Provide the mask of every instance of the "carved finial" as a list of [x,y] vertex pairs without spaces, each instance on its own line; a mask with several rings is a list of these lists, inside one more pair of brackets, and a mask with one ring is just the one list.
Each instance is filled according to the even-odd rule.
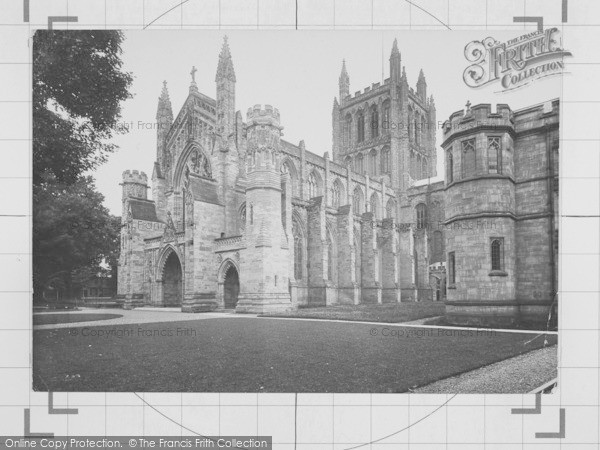
[[195,73],[196,75],[197,70],[195,66],[193,66],[191,70],[190,74],[192,78],[192,83],[194,83],[196,82],[195,77]]
[[467,113],[470,112],[471,108],[471,103],[469,99],[466,104],[466,111]]
[[236,80],[231,54],[228,43],[228,39],[227,36],[224,36],[223,43],[219,56],[219,60],[217,69],[217,73],[215,79],[216,83],[220,79],[227,79],[235,82]]

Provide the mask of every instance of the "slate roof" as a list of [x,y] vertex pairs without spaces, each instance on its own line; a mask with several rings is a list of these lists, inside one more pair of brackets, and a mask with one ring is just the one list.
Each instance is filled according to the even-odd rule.
[[131,210],[132,218],[136,220],[141,220],[155,222],[160,222],[157,217],[156,212],[155,205],[154,201],[136,198],[130,198],[129,201],[130,208]]
[[222,206],[222,203],[219,198],[218,192],[218,188],[216,182],[208,180],[203,178],[191,176],[190,179],[190,187],[195,201],[201,201],[203,202]]

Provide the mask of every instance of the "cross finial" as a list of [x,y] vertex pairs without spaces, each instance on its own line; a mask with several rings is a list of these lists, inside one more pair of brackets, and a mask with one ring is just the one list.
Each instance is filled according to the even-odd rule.
[[197,71],[197,70],[194,65],[190,73],[192,78],[192,82],[195,83],[195,74]]
[[471,106],[471,103],[469,99],[466,104],[466,108],[468,112],[469,111]]

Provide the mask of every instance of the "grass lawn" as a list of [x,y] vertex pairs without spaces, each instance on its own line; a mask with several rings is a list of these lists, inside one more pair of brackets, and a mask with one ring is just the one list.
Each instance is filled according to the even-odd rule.
[[409,302],[403,303],[364,305],[347,305],[299,309],[295,311],[267,314],[264,316],[273,317],[286,317],[320,319],[347,320],[392,323],[400,323],[425,318],[444,315],[445,311],[445,307],[443,302]]
[[[544,337],[534,338],[533,334],[503,333],[476,335],[474,330],[445,330],[350,323],[249,318],[221,318],[175,322],[37,330],[33,334],[33,381],[35,390],[72,391],[271,392],[399,392],[539,348],[543,343]],[[556,344],[556,336],[548,336],[549,344]],[[400,337],[390,336],[392,331],[404,333]]]
[[94,321],[110,319],[122,317],[120,314],[96,313],[70,314],[69,313],[61,314],[57,313],[51,314],[41,314],[33,314],[33,325],[59,324],[66,323],[73,323]]

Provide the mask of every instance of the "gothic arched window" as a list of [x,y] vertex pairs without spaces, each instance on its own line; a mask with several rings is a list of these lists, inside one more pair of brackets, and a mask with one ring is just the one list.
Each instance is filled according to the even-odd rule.
[[354,170],[356,173],[363,174],[364,172],[364,158],[363,156],[360,152],[355,158],[355,165]]
[[195,148],[191,153],[189,157],[189,162],[188,166],[191,172],[205,178],[212,178],[210,164],[207,157],[205,156],[203,152]]
[[358,215],[362,214],[363,210],[364,210],[363,203],[363,195],[361,190],[358,186],[354,191],[353,196],[353,212]]
[[308,195],[309,199],[316,197],[319,195],[318,189],[318,185],[316,177],[314,173],[314,172],[309,175],[308,182]]
[[240,210],[240,231],[243,233],[245,229],[246,223],[246,205],[244,204]]
[[339,208],[341,201],[341,189],[340,184],[338,180],[337,180],[333,183],[331,191],[332,195],[331,199],[332,205],[335,209]]
[[377,108],[378,107],[374,105],[371,109],[370,122],[371,136],[375,138],[379,136],[379,114]]
[[292,162],[286,160],[281,166],[281,172],[287,176],[287,178],[291,185],[292,197],[298,196],[297,181],[297,174]]
[[452,183],[453,181],[453,168],[454,170],[453,163],[453,158],[451,150],[447,152],[447,162],[446,173],[447,183]]
[[389,173],[391,168],[390,165],[390,155],[391,155],[389,147],[386,147],[382,150],[381,155],[381,173],[384,174]]
[[427,208],[425,204],[421,203],[416,206],[417,224],[417,229],[424,229],[427,225],[428,218],[427,215]]
[[374,218],[379,218],[379,210],[378,203],[379,203],[377,194],[373,193],[370,199],[370,208]]
[[393,199],[391,198],[387,201],[386,206],[386,218],[394,218],[395,216],[395,203]]
[[375,178],[378,174],[378,169],[377,152],[376,150],[372,150],[369,154],[369,175]]
[[334,275],[335,259],[333,242],[329,233],[327,233],[327,255],[328,259],[327,272],[327,277],[329,281],[333,281]]
[[428,176],[427,161],[425,157],[423,157],[421,161],[421,178],[427,178]]
[[500,137],[488,137],[488,172],[495,174],[502,174],[502,157],[501,144]]
[[303,277],[303,266],[304,240],[303,235],[300,226],[295,219],[292,222],[292,232],[294,243],[294,276],[296,280],[301,280]]
[[462,142],[462,179],[474,176],[476,171],[475,139],[471,139]]
[[352,144],[352,115],[348,114],[345,121],[344,126],[345,127],[343,135],[344,139],[344,146],[345,148],[349,148]]
[[365,120],[364,115],[362,111],[359,111],[357,117],[357,142],[363,142],[365,138]]
[[391,125],[390,120],[391,120],[390,113],[390,104],[389,100],[386,100],[383,104],[382,130],[383,134],[389,134]]

